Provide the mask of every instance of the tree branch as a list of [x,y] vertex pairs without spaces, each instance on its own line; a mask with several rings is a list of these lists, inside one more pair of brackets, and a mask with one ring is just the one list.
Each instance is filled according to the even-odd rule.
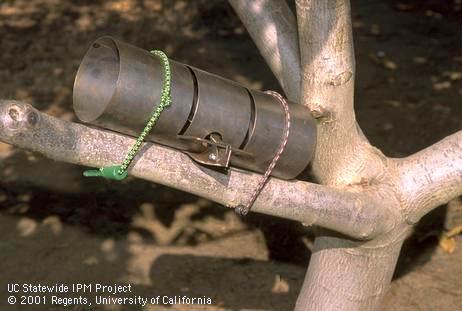
[[255,1],[239,0],[229,0],[229,1],[245,26],[253,40],[290,100],[298,103],[300,94],[300,59],[296,21],[292,12],[284,0],[259,0]]
[[362,180],[372,180],[381,173],[385,159],[379,151],[371,147],[369,143],[362,133],[356,121],[354,109],[354,91],[355,65],[349,0],[328,0],[324,1],[302,0],[297,0],[297,18],[299,31],[302,67],[302,88],[301,103],[308,106],[319,122],[318,129],[317,146],[312,164],[312,169],[314,174],[322,184],[339,185],[357,184]]
[[[364,194],[346,191],[301,181],[287,181],[271,178],[254,205],[253,211],[299,221],[308,225],[314,224],[334,230],[359,239],[371,238],[389,229],[394,225],[394,221],[387,211],[373,208],[373,201],[383,201],[383,195],[379,193]],[[114,132],[93,128],[79,124],[63,121],[39,112],[29,105],[15,101],[0,101],[0,140],[13,145],[41,153],[52,159],[93,167],[98,167],[120,163],[126,153],[134,143],[135,139]],[[228,206],[235,206],[248,198],[260,179],[261,175],[231,168],[227,174],[208,169],[197,164],[184,154],[176,150],[150,143],[145,143],[140,154],[135,160],[130,171],[131,175],[195,194]]]
[[411,223],[415,223],[424,215],[434,208],[445,203],[459,195],[462,195],[462,130],[447,137],[435,144],[415,154],[403,159],[396,159],[399,172],[399,180],[400,188],[406,209],[408,219]]

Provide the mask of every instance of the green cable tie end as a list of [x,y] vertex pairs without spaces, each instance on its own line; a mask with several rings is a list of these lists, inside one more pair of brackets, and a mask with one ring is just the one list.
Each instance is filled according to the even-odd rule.
[[124,179],[128,176],[128,174],[126,170],[121,174],[119,173],[120,171],[121,166],[110,166],[106,167],[103,167],[99,169],[95,170],[88,170],[84,171],[83,175],[86,177],[102,177],[106,179],[115,180],[120,181]]

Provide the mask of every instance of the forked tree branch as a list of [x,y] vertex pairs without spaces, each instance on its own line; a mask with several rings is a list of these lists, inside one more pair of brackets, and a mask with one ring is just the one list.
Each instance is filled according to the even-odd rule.
[[[383,201],[383,194],[372,192],[368,194],[361,194],[301,181],[287,181],[271,178],[254,205],[253,211],[299,221],[306,224],[316,224],[359,239],[371,238],[391,228],[395,221],[385,211],[373,208],[373,201]],[[134,142],[134,138],[111,132],[61,120],[39,112],[29,105],[14,101],[0,101],[0,140],[19,147],[41,153],[50,158],[61,161],[93,167],[99,167],[120,163],[127,152]],[[248,198],[260,179],[261,175],[231,168],[227,174],[209,169],[197,164],[184,154],[176,150],[150,143],[146,143],[131,169],[131,175],[195,194],[230,207],[235,206]]]
[[253,1],[243,0],[229,0],[230,5],[231,4],[248,31],[254,42],[284,90],[288,99],[298,103],[300,94],[300,55],[299,51],[297,29],[295,17],[286,2],[281,0],[257,0]]
[[415,154],[404,159],[396,159],[399,171],[399,182],[404,203],[407,207],[406,211],[409,221],[413,223],[417,222],[418,220],[432,209],[447,202],[458,195],[462,195],[462,130],[447,137],[435,144]]

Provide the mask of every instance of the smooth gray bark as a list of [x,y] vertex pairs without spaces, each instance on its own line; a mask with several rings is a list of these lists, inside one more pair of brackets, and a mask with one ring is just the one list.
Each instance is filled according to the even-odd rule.
[[321,235],[316,238],[314,248],[306,278],[297,302],[297,310],[374,310],[378,308],[377,301],[383,298],[391,280],[404,237],[405,232],[401,232],[404,235],[378,245],[376,241],[364,244],[346,240],[342,238]]
[[407,218],[410,223],[416,222],[435,207],[446,203],[453,198],[462,193],[462,130],[447,137],[441,141],[409,157],[402,160],[397,160],[399,172],[399,182],[408,201],[404,203],[408,207],[406,210]]
[[258,0],[254,1],[242,0],[228,0],[233,7],[249,33],[264,58],[281,85],[289,99],[295,102],[299,102],[301,77],[300,76],[300,55],[298,45],[297,27],[295,17],[285,1],[275,0]]
[[[134,142],[134,138],[113,132],[61,120],[41,113],[29,105],[16,101],[0,101],[0,140],[22,148],[37,152],[56,160],[93,167],[98,167],[119,164]],[[299,221],[307,225],[315,224],[341,232],[359,239],[369,239],[389,230],[394,226],[394,219],[389,216],[387,221],[384,213],[368,207],[372,201],[383,200],[384,194],[379,192],[359,193],[301,181],[287,181],[271,178],[254,205],[253,211]],[[131,175],[195,194],[233,208],[249,197],[261,178],[259,174],[231,168],[227,175],[199,165],[184,154],[176,150],[151,143],[145,143],[130,169]]]

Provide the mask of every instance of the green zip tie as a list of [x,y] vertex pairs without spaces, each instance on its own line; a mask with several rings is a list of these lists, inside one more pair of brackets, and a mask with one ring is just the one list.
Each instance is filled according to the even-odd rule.
[[154,50],[150,52],[158,57],[159,57],[164,71],[164,82],[159,105],[153,111],[145,127],[128,153],[123,161],[121,165],[101,167],[100,169],[94,170],[87,170],[82,174],[87,177],[102,177],[108,179],[121,181],[128,176],[127,170],[138,152],[145,138],[150,132],[157,122],[163,110],[170,105],[172,101],[171,94],[171,73],[169,60],[165,53],[159,50]]

